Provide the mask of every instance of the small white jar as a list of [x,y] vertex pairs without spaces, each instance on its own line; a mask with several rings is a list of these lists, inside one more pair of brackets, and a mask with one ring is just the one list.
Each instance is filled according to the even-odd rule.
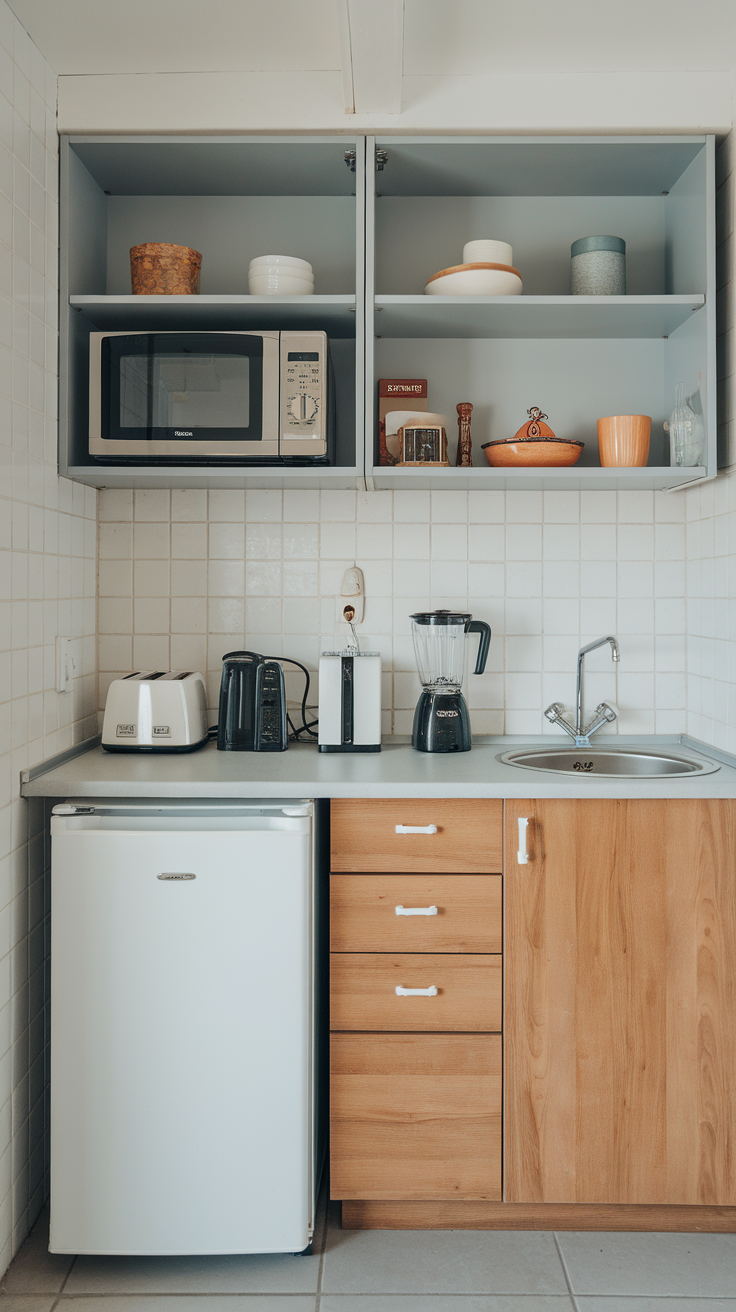
[[608,235],[580,238],[571,245],[571,290],[573,295],[626,295],[626,245],[623,239]]
[[474,263],[498,263],[508,266],[513,266],[513,251],[511,245],[501,241],[486,239],[477,239],[465,243],[463,250],[463,264]]

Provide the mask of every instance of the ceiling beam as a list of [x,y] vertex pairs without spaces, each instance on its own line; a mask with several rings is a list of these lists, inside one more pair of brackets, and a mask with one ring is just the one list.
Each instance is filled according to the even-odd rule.
[[404,28],[404,0],[337,0],[340,35],[344,103],[346,113],[367,114],[399,114],[401,110]]

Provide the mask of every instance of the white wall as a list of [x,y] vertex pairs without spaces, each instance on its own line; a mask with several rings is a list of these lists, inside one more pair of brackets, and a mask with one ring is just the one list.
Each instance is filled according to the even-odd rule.
[[[47,1012],[44,981],[48,954],[47,858],[42,807],[26,805],[19,797],[19,771],[94,732],[95,678],[95,492],[56,477],[57,312],[57,189],[56,78],[4,1],[0,0],[0,1271],[4,1269],[38,1213],[47,1192]],[[74,692],[61,696],[54,691],[54,643],[57,632],[71,637],[78,673]]]

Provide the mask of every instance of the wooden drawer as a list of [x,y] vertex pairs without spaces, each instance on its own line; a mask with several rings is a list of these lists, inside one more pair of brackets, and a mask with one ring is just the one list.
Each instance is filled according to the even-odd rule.
[[[404,1031],[501,1031],[501,955],[457,954],[348,954],[332,953],[331,958],[331,1028],[335,1030]],[[407,988],[438,988],[435,996],[397,996],[396,986]]]
[[[499,953],[502,945],[501,875],[482,875],[332,874],[331,879],[331,948],[333,952],[446,952]],[[397,915],[397,906],[405,910],[437,907],[434,915]]]
[[[331,804],[332,871],[386,871],[456,873],[500,873],[502,869],[502,802],[498,800],[428,799],[370,799],[366,800],[336,799]],[[435,833],[396,833],[396,825],[419,827],[436,826]]]
[[331,1197],[350,1199],[501,1199],[501,1038],[497,1035],[402,1034],[398,1035],[334,1034],[331,1038]]

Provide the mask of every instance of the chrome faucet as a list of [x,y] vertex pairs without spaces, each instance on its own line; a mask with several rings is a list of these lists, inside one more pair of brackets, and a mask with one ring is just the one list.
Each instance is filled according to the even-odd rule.
[[575,739],[575,746],[587,747],[591,736],[605,723],[612,723],[616,718],[616,713],[604,701],[598,705],[589,723],[584,726],[583,693],[584,658],[590,652],[608,643],[611,647],[612,659],[615,663],[621,659],[616,637],[608,635],[585,646],[579,651],[577,661],[576,716],[574,727],[562,714],[563,708],[562,703],[552,703],[543,714],[553,724],[557,725]]

